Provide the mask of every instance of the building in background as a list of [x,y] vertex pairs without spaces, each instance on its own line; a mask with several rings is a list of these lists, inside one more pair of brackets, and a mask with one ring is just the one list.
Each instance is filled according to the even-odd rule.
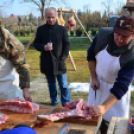
[[129,12],[129,16],[130,16],[134,18],[134,0],[127,0],[127,2],[125,6],[123,7]]

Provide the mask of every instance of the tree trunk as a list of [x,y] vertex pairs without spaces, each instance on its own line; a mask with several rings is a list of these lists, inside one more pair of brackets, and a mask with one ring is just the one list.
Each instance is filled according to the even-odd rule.
[[44,20],[44,9],[41,9],[42,20]]
[[19,34],[20,32],[20,23],[19,25]]
[[25,24],[24,26],[24,37],[25,35]]

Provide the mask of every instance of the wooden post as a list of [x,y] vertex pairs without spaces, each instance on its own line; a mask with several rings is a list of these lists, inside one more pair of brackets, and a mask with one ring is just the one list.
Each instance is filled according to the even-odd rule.
[[[75,13],[76,11],[73,9],[66,9],[62,8],[62,12],[70,13],[73,12]],[[57,12],[60,12],[61,10],[61,8],[59,8],[58,7]]]
[[75,71],[76,69],[76,67],[72,56],[70,51],[69,50],[69,55],[72,65],[74,69]]
[[76,13],[74,13],[75,16],[78,22],[81,26],[87,36],[90,41],[91,43],[92,41],[92,40],[89,36],[82,24],[81,22],[76,15]]

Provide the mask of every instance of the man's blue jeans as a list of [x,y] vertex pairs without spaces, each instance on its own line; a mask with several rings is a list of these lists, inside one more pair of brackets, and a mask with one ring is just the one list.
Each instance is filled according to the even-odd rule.
[[45,73],[48,84],[51,101],[52,106],[53,105],[59,102],[58,97],[58,90],[56,82],[56,77],[60,88],[61,96],[61,100],[62,106],[64,106],[66,102],[70,102],[70,93],[67,81],[67,78],[66,73],[61,75],[55,75],[57,76],[53,75],[46,75]]

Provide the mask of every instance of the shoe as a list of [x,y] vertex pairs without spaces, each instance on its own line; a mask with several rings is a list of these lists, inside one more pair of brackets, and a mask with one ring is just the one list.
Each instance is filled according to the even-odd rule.
[[49,105],[54,106],[55,106],[59,104],[59,102],[57,103],[52,103]]

